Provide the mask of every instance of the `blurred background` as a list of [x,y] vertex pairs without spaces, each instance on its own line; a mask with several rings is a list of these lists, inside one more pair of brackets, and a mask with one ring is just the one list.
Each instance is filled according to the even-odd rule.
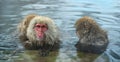
[[[53,19],[58,27],[61,33],[61,41],[64,42],[60,45],[62,46],[58,52],[58,54],[54,60],[54,62],[90,62],[91,57],[93,62],[120,62],[120,0],[0,0],[0,62],[15,62],[14,60],[14,59],[20,56],[16,53],[18,53],[21,51],[24,52],[23,48],[19,42],[19,40],[17,36],[16,28],[17,26],[26,15],[31,14],[36,14],[49,17]],[[107,49],[103,54],[99,55],[96,58],[96,55],[92,58],[93,55],[89,54],[82,54],[76,51],[76,49],[74,46],[78,40],[78,39],[75,33],[74,23],[80,18],[84,16],[89,16],[96,20],[99,25],[108,32],[109,41],[110,41],[109,45]],[[46,60],[44,57],[43,61],[38,60],[37,62],[51,62],[48,59],[51,59],[51,57],[46,58],[49,61],[44,61]],[[33,59],[33,61],[32,61],[29,59],[24,59],[24,57],[28,57],[30,56],[25,56],[20,60],[24,60],[23,59],[28,61],[29,60],[29,62],[35,62]],[[14,51],[17,49],[17,52],[16,51],[14,55]],[[19,62],[18,59],[16,62]],[[80,55],[80,56],[78,55],[79,53]],[[19,52],[18,50],[20,50]],[[27,53],[23,53],[25,54]]]

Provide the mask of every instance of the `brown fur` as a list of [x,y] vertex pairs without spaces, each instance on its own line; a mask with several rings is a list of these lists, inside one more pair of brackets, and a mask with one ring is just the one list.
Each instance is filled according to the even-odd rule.
[[26,35],[27,31],[27,28],[32,18],[33,18],[38,15],[32,14],[27,16],[26,16],[20,24],[18,25],[18,29],[20,37],[19,37],[21,41],[22,42],[26,42],[24,41],[28,40]]
[[108,39],[106,31],[99,27],[99,26],[92,18],[85,16],[84,17],[80,19],[75,23],[76,33],[80,39],[76,45],[77,49],[78,50],[86,52],[97,53],[103,53],[101,52],[105,51],[106,48],[108,44]]
[[[59,33],[55,24],[52,19],[48,18],[49,17],[39,16],[35,14],[31,14],[31,15],[26,16],[23,20],[18,26],[19,36],[20,40],[26,49],[37,49],[48,50],[52,50],[60,48],[59,47],[59,42],[60,44],[59,39]],[[33,29],[36,23],[40,23],[47,24],[48,28],[48,29],[45,33],[45,38],[41,40],[37,39],[35,32]]]

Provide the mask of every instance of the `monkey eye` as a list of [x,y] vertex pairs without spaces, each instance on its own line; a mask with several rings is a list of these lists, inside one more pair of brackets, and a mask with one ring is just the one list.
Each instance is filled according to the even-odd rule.
[[39,25],[35,25],[35,27],[42,27]]
[[44,25],[36,24],[35,27],[42,28],[47,28],[47,25]]
[[47,26],[43,25],[40,27],[43,28]]

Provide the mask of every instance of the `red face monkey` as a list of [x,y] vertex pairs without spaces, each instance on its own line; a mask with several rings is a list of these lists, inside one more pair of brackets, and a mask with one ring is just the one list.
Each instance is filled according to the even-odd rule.
[[20,40],[26,49],[35,50],[40,49],[41,53],[42,56],[47,55],[48,51],[55,50],[57,50],[59,48],[59,44],[60,44],[58,31],[56,26],[52,19],[48,18],[49,17],[40,16],[33,14],[31,14],[24,18],[24,20],[18,25],[19,35]]
[[107,46],[109,42],[108,43],[108,39],[106,31],[105,32],[102,28],[101,29],[98,25],[92,18],[86,16],[80,19],[75,23],[76,33],[80,39],[79,40],[77,44],[76,43],[77,50],[85,52],[94,53],[101,53],[105,51]]

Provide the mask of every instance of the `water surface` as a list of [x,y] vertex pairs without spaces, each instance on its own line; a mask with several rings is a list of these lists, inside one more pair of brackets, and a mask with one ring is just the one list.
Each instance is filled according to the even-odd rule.
[[[20,61],[16,60],[18,62],[21,61],[25,62],[26,60],[30,62],[37,62],[41,60],[42,58],[42,61],[41,62],[78,62],[88,62],[92,61],[97,62],[120,62],[120,20],[120,1],[118,0],[76,0],[39,0],[41,1],[35,0],[0,0],[0,62],[15,62],[15,61],[11,59],[18,58],[20,59],[18,60]],[[53,19],[58,27],[59,27],[61,34],[61,41],[64,42],[60,45],[62,46],[58,52],[55,55],[51,53],[52,56],[50,57],[45,58],[37,56],[36,50],[35,52],[34,50],[31,54],[30,52],[32,51],[24,51],[23,49],[20,55],[22,56],[19,56],[19,54],[14,54],[12,52],[17,49],[22,49],[22,46],[20,45],[18,37],[15,35],[14,35],[16,32],[16,27],[18,24],[26,15],[33,13],[40,15],[49,17]],[[89,16],[95,19],[101,27],[107,31],[108,31],[108,35],[110,43],[107,49],[104,53],[100,55],[88,54],[81,53],[76,51],[76,49],[74,46],[78,40],[78,39],[75,33],[74,23],[80,18],[84,16]],[[17,53],[21,52],[19,51],[17,51]]]

